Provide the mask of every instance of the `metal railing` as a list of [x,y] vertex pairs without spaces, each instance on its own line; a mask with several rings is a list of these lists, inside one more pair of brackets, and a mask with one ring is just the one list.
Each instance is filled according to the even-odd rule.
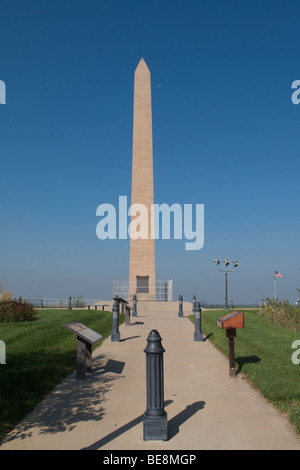
[[[70,297],[66,298],[39,298],[41,299],[33,298],[23,298],[23,300],[31,304],[35,307],[40,308],[69,308]],[[84,308],[88,305],[92,305],[98,302],[101,302],[101,299],[94,299],[79,297],[71,297],[71,308]]]
[[[141,291],[142,296],[144,296],[143,300],[164,301],[173,301],[173,280],[157,280],[148,284],[147,288],[149,293],[149,297],[147,300],[147,293],[145,290]],[[137,288],[136,282],[127,280],[113,280],[113,297],[121,297],[127,300],[129,299],[129,293],[136,293],[139,298],[139,294]]]

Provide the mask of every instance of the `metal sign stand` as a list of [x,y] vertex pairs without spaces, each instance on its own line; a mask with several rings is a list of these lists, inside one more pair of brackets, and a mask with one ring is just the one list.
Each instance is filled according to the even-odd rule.
[[92,372],[92,344],[93,344],[103,338],[103,336],[90,329],[81,323],[79,322],[72,322],[64,324],[65,327],[77,335],[77,347],[76,370],[76,379],[86,379],[86,372]]

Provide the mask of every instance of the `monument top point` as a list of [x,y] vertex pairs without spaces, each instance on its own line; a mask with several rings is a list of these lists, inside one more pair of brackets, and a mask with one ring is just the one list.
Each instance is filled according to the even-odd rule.
[[149,69],[143,57],[142,57],[139,62],[138,67],[137,65],[136,71],[148,71],[149,73]]

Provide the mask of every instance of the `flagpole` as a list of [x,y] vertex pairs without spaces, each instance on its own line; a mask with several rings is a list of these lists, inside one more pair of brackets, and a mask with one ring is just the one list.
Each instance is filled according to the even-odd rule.
[[274,298],[275,302],[277,300],[276,289],[276,280],[275,271],[275,267],[274,270],[274,275],[273,273],[274,277]]

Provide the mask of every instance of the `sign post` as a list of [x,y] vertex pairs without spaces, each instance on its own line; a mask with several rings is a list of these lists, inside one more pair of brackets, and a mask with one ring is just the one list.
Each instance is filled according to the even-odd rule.
[[219,318],[217,323],[220,328],[226,330],[226,337],[228,338],[229,346],[229,375],[232,377],[236,377],[235,363],[234,340],[236,336],[236,328],[244,328],[244,316],[243,312],[239,312],[237,311],[223,317]]
[[103,338],[103,336],[92,330],[79,322],[72,322],[64,324],[65,327],[77,335],[77,347],[76,370],[76,379],[86,379],[86,372],[92,372],[92,344],[93,344]]

